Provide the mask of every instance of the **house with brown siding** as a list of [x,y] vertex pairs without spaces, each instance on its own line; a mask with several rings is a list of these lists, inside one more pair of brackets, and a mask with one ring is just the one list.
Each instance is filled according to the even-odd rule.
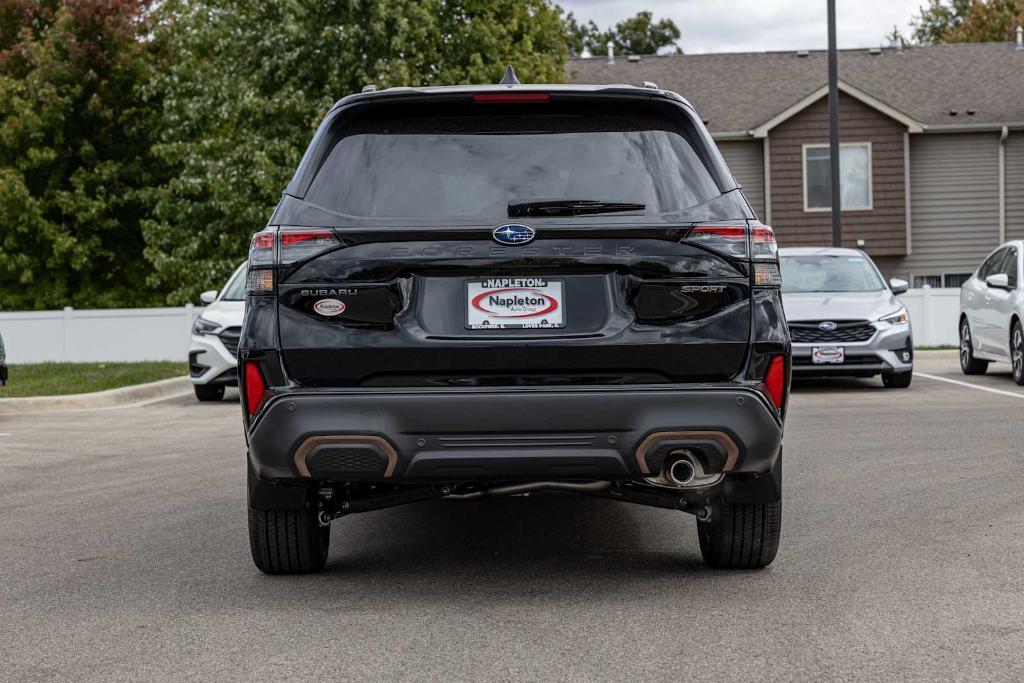
[[[1011,43],[983,43],[839,51],[842,224],[844,246],[859,247],[871,255],[888,276],[906,278],[916,286],[959,286],[995,246],[1008,239],[1024,239],[1024,46]],[[574,59],[568,66],[569,80],[580,83],[635,84],[650,82],[686,97],[701,114],[759,218],[773,227],[782,246],[831,245],[831,233],[826,52],[801,51]]]

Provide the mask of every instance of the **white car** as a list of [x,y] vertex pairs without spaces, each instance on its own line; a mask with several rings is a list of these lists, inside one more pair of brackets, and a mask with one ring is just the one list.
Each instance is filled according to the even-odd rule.
[[227,386],[237,386],[237,350],[244,313],[246,266],[244,262],[232,275],[223,289],[203,292],[200,297],[206,306],[203,312],[194,322],[189,349],[189,374],[198,401],[218,401],[222,399]]
[[1021,281],[1021,261],[1024,250],[1024,241],[1012,241],[1004,244],[990,254],[972,276],[961,286],[959,328],[961,368],[964,374],[983,374],[990,362],[1011,362],[1014,380],[1019,385],[1024,385],[1024,330],[1021,322],[1024,317],[1024,293],[1018,285]]

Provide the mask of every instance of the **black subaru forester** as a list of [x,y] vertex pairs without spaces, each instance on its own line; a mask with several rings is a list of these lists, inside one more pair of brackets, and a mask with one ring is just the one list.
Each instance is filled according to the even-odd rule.
[[521,86],[510,72],[499,86],[368,89],[338,101],[322,122],[265,230],[252,237],[239,369],[248,457],[249,528],[253,560],[264,573],[319,571],[327,560],[331,520],[349,514],[435,498],[464,501],[541,491],[574,492],[695,514],[703,559],[714,568],[766,567],[775,557],[780,536],[782,435],[790,377],[790,341],[781,302],[776,243],[771,229],[758,221],[697,114],[684,98],[653,86]]

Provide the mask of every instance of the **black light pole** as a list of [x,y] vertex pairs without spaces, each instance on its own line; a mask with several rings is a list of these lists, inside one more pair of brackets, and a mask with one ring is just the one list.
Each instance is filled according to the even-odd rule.
[[829,128],[831,195],[832,241],[834,247],[842,247],[840,165],[839,121],[838,116],[838,66],[836,36],[835,0],[828,0],[827,5],[828,36]]

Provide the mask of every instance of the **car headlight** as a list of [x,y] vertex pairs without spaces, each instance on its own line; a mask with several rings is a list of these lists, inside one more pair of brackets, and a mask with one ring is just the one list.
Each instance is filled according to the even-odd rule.
[[198,335],[212,334],[220,325],[200,316],[195,321],[192,328],[192,333]]
[[905,325],[909,323],[909,318],[905,308],[901,308],[901,309],[891,314],[881,317],[878,321],[896,325]]

